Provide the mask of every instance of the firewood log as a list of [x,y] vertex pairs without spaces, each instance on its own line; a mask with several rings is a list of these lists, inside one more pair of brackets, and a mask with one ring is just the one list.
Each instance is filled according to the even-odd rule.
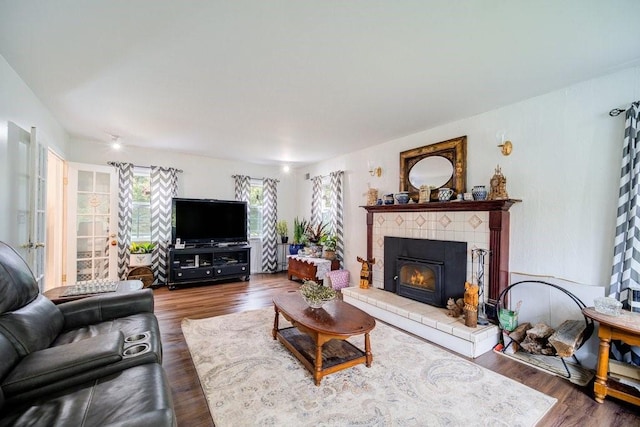
[[526,331],[526,338],[519,345],[526,351],[533,354],[554,355],[556,352],[554,348],[549,343],[547,338],[555,332],[552,328],[543,323],[539,323]]
[[586,328],[585,322],[580,320],[565,320],[558,328],[548,339],[549,343],[555,348],[558,356],[565,357],[571,357],[582,342]]
[[532,325],[528,322],[526,322],[521,324],[513,331],[509,332],[509,337],[516,342],[520,343],[521,342],[525,339],[526,335],[526,331],[532,328]]
[[532,339],[546,339],[550,336],[555,332],[552,328],[547,325],[543,323],[538,323],[531,328],[526,331],[526,335]]

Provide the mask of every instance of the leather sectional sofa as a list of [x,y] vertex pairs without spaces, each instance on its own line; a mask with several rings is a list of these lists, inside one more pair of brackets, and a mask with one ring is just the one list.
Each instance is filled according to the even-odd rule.
[[33,274],[23,259],[9,246],[0,241],[0,426],[176,426],[170,389],[162,366],[162,346],[157,319],[153,313],[154,304],[152,290],[148,289],[127,293],[110,293],[55,305],[40,293]]

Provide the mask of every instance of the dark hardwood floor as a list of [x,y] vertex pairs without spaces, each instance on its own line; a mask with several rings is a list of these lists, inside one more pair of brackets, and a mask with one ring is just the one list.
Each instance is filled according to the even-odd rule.
[[[272,297],[279,293],[298,289],[299,283],[288,280],[285,273],[271,275],[252,274],[251,281],[186,287],[171,291],[165,288],[155,289],[155,309],[162,333],[164,354],[163,362],[172,390],[177,419],[180,426],[214,426],[181,330],[182,318],[204,318],[272,306]],[[539,425],[544,426],[640,426],[640,408],[609,397],[600,405],[592,398],[592,386],[582,388],[562,379],[489,352],[473,361],[478,364],[558,399],[557,403]]]

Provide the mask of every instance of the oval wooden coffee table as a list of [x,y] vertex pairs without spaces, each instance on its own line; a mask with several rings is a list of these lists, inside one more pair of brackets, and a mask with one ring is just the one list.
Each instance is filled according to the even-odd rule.
[[[363,363],[370,367],[374,357],[371,352],[369,333],[375,326],[375,319],[363,311],[351,305],[339,300],[334,300],[325,304],[322,309],[311,309],[297,292],[291,292],[273,298],[275,313],[274,325],[272,333],[274,339],[278,339],[313,375],[316,385],[320,385],[321,379],[326,375]],[[365,350],[361,350],[346,340],[350,337],[364,333]],[[280,314],[294,326],[286,328],[279,329],[279,318]]]

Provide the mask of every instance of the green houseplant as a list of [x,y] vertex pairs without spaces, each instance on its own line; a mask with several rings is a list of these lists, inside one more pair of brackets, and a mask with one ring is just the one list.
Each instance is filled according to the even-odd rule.
[[335,235],[331,234],[329,235],[325,235],[321,242],[323,246],[324,252],[323,257],[327,259],[332,260],[336,258],[337,238]]
[[293,244],[290,245],[289,250],[291,255],[297,255],[299,250],[304,247],[305,231],[308,225],[308,222],[304,218],[300,219],[296,216],[293,223]]
[[327,232],[327,224],[320,223],[316,225],[308,223],[305,231],[305,235],[308,241],[316,245],[320,244]]
[[132,242],[130,246],[130,255],[129,266],[133,267],[142,266],[147,266],[152,264],[151,259],[153,251],[155,247],[155,243],[151,242]]
[[288,241],[288,224],[286,220],[281,220],[276,223],[276,231],[278,235],[280,235],[282,244],[283,243],[287,243]]

